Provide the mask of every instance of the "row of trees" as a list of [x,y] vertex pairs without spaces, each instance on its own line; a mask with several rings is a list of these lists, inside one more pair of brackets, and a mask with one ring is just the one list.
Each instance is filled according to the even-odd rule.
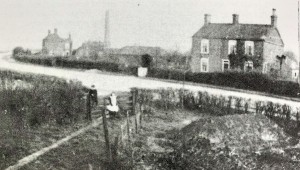
[[21,55],[31,55],[32,54],[30,50],[28,49],[25,50],[23,47],[17,47],[13,49],[13,54],[12,52],[13,57],[15,57]]

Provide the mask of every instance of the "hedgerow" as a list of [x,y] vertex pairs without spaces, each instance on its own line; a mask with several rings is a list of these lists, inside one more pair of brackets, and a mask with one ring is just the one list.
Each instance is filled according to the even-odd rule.
[[[189,71],[187,72],[181,69],[164,69],[152,67],[148,71],[148,77],[173,80],[207,84],[219,86],[230,87],[240,89],[250,90],[291,97],[298,97],[296,94],[300,92],[300,87],[298,83],[289,81],[282,81],[270,78],[270,77],[264,74],[256,72],[244,72],[232,71],[224,72],[202,73],[194,73]],[[43,65],[48,66],[53,66],[70,68],[87,69],[97,69],[103,71],[122,73],[132,75],[137,75],[137,66],[124,65],[113,62],[103,61],[79,60],[69,58],[61,57],[40,57],[36,56],[34,57],[26,55],[21,55],[13,57],[19,61]]]
[[85,104],[83,87],[80,82],[72,81],[67,82],[66,80],[48,76],[27,74],[8,71],[0,71],[0,113],[6,113],[11,116],[16,114],[22,116],[22,122],[31,126],[46,123],[55,122],[61,124],[75,122],[81,115],[85,108]]
[[197,73],[178,71],[173,71],[162,69],[158,69],[152,68],[149,72],[147,76],[152,77],[164,79],[168,79],[180,81],[185,81],[190,82],[207,84],[219,86],[231,87],[239,89],[251,90],[255,91],[264,92],[277,95],[281,95],[291,97],[298,97],[297,95],[300,91],[300,87],[298,83],[289,81],[281,81],[272,79],[265,75],[261,73],[255,72],[241,72],[235,71],[225,72],[203,73]]

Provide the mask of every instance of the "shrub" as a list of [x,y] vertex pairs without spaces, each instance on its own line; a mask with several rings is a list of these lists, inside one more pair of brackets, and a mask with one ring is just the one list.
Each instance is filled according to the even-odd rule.
[[[85,108],[83,96],[84,96],[83,87],[80,82],[74,81],[68,82],[64,80],[53,77],[38,75],[24,74],[7,71],[0,71],[0,80],[1,84],[0,89],[0,106],[1,104],[0,112],[7,110],[9,114],[16,114],[22,116],[22,121],[30,124],[31,125],[38,125],[42,123],[48,123],[55,121],[60,124],[68,122],[74,122],[78,119],[80,114],[84,111]],[[16,85],[19,81],[20,85]]]

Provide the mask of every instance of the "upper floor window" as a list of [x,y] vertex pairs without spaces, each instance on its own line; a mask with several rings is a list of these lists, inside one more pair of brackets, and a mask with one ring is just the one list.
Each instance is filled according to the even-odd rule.
[[250,55],[254,55],[254,42],[252,41],[245,41],[245,54]]
[[228,45],[228,54],[236,54],[236,50],[237,42],[236,40],[229,40]]
[[201,40],[201,53],[203,53],[208,54],[209,52],[209,40],[205,39]]

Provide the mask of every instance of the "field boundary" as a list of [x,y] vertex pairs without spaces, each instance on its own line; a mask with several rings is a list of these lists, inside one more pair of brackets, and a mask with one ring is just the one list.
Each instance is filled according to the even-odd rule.
[[[240,89],[231,87],[212,85],[210,84],[196,83],[188,81],[186,81],[185,80],[184,85],[189,85],[205,87],[214,89],[218,89],[230,91],[245,93],[250,94],[263,96],[276,98],[281,99],[289,100],[291,101],[300,102],[300,98],[290,97],[282,96],[268,93],[256,91],[250,90]],[[166,82],[171,83],[182,84],[183,86],[183,81],[174,80],[168,79],[163,79],[151,77],[136,77],[138,78],[148,80],[153,80]]]

